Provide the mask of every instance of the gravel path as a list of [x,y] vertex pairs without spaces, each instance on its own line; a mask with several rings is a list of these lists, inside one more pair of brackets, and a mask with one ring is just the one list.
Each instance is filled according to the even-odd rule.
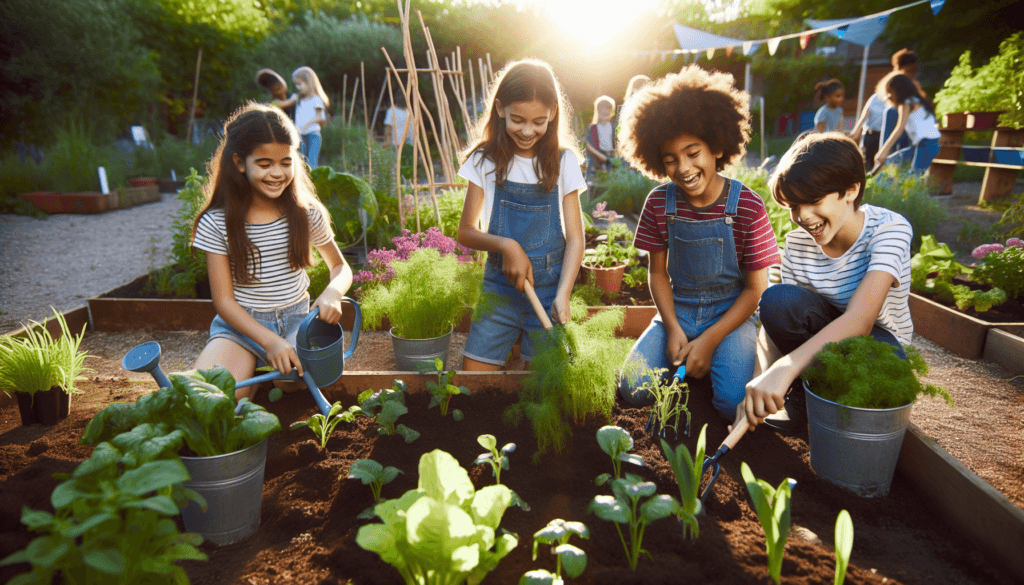
[[12,330],[29,320],[41,321],[53,315],[50,305],[61,312],[85,305],[87,298],[115,288],[167,263],[171,246],[170,215],[176,212],[182,203],[174,194],[161,194],[161,201],[95,215],[55,214],[43,220],[31,217],[7,214],[0,215],[0,333]]

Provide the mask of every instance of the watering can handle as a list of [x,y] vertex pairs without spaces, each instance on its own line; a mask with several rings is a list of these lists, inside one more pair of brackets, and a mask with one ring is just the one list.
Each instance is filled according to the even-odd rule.
[[529,300],[538,318],[545,329],[552,329],[553,325],[544,308],[536,294],[532,285],[529,281],[524,281],[524,292]]
[[[355,317],[350,338],[350,343],[348,348],[343,355],[344,360],[352,356],[357,346],[359,334],[362,322],[362,315],[360,305],[353,299],[349,297],[343,297],[342,302],[347,301],[355,310]],[[318,317],[319,313],[319,307],[314,307],[310,313],[304,318],[299,327],[298,334],[299,343],[306,345],[305,336],[309,326],[314,318]]]

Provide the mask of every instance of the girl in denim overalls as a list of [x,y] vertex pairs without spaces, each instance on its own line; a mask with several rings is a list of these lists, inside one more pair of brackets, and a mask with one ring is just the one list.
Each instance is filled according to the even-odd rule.
[[467,150],[459,175],[469,182],[457,239],[468,248],[489,252],[484,279],[485,298],[491,299],[482,317],[471,325],[464,351],[463,370],[497,370],[503,366],[516,339],[522,334],[521,355],[528,363],[534,356],[534,333],[542,327],[523,290],[528,281],[555,322],[564,323],[569,320],[569,296],[583,257],[584,241],[579,193],[587,188],[580,166],[582,159],[568,125],[570,117],[564,95],[548,64],[535,60],[511,62],[496,77],[489,96],[489,113],[477,129],[478,140]]
[[745,384],[752,378],[755,363],[757,302],[767,285],[767,266],[779,263],[778,247],[761,197],[737,181],[718,174],[720,170],[743,155],[749,131],[748,95],[734,88],[732,75],[707,72],[693,66],[655,82],[636,95],[632,106],[624,113],[620,134],[623,156],[650,178],[671,180],[650,192],[638,225],[634,245],[650,253],[649,284],[659,314],[631,349],[620,385],[620,394],[630,403],[643,406],[653,403],[649,392],[638,390],[645,380],[634,367],[641,361],[653,369],[665,368],[669,376],[685,362],[687,375],[698,379],[711,374],[714,406],[721,416],[732,423],[745,394]]

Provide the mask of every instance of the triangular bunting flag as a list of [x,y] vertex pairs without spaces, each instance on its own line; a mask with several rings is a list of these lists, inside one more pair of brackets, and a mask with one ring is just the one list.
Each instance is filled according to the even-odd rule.
[[726,47],[725,51],[727,57],[731,58],[733,54],[734,50],[734,46],[728,46],[730,47]]
[[802,50],[807,48],[810,39],[812,35],[808,34],[799,36],[799,43]]
[[768,47],[769,52],[771,56],[774,56],[778,48],[782,38],[772,38],[767,41]]
[[840,26],[836,31],[839,38],[842,39],[844,38],[847,31],[849,27],[849,25],[843,25],[845,26]]
[[944,4],[945,0],[930,0],[930,4],[933,14],[933,15],[937,15],[941,10]]
[[755,43],[748,41],[743,44],[743,53],[745,56],[749,56],[758,50],[760,46],[760,43]]
[[712,59],[715,53],[715,48],[710,48],[708,49],[707,50],[707,55],[708,61]]
[[878,21],[880,25],[885,25],[886,22],[889,16],[890,15],[886,14],[878,17]]

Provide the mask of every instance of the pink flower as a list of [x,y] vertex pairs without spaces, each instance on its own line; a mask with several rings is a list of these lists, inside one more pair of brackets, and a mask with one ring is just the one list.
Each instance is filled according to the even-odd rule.
[[1007,247],[1011,247],[1024,248],[1024,241],[1019,238],[1014,237],[1007,240],[1006,245]]
[[1006,248],[999,244],[985,244],[980,246],[979,246],[972,251],[972,257],[979,259],[984,259],[989,254],[995,252],[1001,252]]
[[595,207],[594,211],[591,212],[592,217],[596,219],[603,219],[611,222],[622,216],[613,210],[606,210],[607,202],[600,202]]

